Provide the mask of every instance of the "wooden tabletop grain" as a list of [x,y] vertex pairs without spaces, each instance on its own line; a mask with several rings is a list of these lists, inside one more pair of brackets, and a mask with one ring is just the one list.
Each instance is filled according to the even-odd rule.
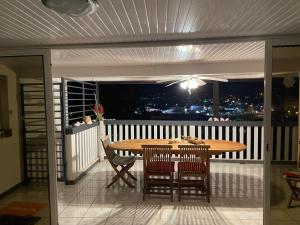
[[[129,151],[133,153],[140,154],[144,153],[143,152],[141,145],[154,144],[164,144],[162,145],[168,144],[172,145],[172,152],[173,150],[175,155],[179,150],[178,145],[185,144],[191,144],[186,141],[187,140],[167,139],[129,139],[131,140],[127,140],[115,142],[110,146],[115,150],[118,150]],[[206,140],[201,140],[203,141],[205,145],[210,145],[209,152],[212,155],[218,155],[225,152],[240,152],[245,150],[246,149],[246,145],[237,142],[222,140],[208,140],[204,139]],[[176,143],[171,143],[175,141]]]

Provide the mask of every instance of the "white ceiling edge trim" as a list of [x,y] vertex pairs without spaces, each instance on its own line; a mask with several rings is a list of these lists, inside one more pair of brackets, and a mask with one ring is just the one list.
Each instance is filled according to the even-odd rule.
[[239,36],[232,37],[228,36],[220,37],[205,37],[201,38],[193,37],[186,37],[182,38],[181,34],[173,34],[173,37],[167,39],[163,34],[155,40],[142,40],[126,41],[122,42],[111,39],[106,42],[81,42],[69,44],[65,43],[59,44],[47,44],[25,45],[1,47],[0,46],[0,50],[21,50],[41,48],[53,50],[74,49],[80,49],[84,48],[88,49],[101,48],[122,48],[145,47],[172,46],[185,45],[200,45],[217,44],[247,42],[260,42],[264,43],[268,40],[280,40],[296,38],[300,38],[300,34],[289,34],[267,35]]
[[[113,77],[102,76],[100,77],[68,77],[68,78],[81,81],[89,81],[110,82],[154,82],[159,81],[164,83],[172,82],[168,79],[171,77],[167,76],[151,77],[140,76],[136,76],[128,77],[130,76],[124,77],[117,77],[119,76]],[[223,78],[225,78],[229,80],[237,80],[248,79],[246,80],[255,79],[263,79],[264,77],[264,73],[251,73],[253,74],[247,73],[249,74],[232,74],[214,75],[214,77]],[[188,75],[182,75],[180,76],[173,76],[174,80],[179,80]],[[58,78],[54,78],[52,79],[59,80],[59,78]],[[201,75],[203,74],[198,74]]]
[[176,64],[150,65],[120,66],[103,67],[99,66],[74,67],[70,66],[61,67],[57,67],[53,64],[52,71],[53,77],[117,77],[154,76],[152,77],[163,76],[190,75],[199,74],[211,75],[222,74],[259,74],[264,72],[264,63],[263,59],[258,61],[228,62],[202,63]]

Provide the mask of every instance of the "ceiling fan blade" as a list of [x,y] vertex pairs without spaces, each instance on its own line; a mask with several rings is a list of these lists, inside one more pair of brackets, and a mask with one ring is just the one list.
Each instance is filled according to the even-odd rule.
[[210,80],[224,82],[228,82],[228,79],[220,78],[213,77],[203,76],[196,76],[195,78],[202,80]]
[[186,79],[182,80],[179,80],[171,83],[165,86],[166,87],[168,87],[175,84],[185,80]]
[[173,79],[171,80],[162,80],[154,81],[157,83],[165,83],[170,82],[175,80]]
[[277,73],[272,73],[272,76],[275,77],[280,77],[291,76],[294,77],[292,76],[297,77],[299,76],[299,73],[297,72],[275,72]]

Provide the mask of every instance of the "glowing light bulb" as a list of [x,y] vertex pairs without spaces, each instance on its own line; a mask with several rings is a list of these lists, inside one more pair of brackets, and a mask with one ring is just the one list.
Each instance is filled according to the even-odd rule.
[[184,89],[188,90],[188,93],[191,94],[191,90],[198,88],[200,86],[202,86],[206,84],[207,83],[203,81],[198,79],[191,78],[191,79],[185,81],[180,83],[180,87]]

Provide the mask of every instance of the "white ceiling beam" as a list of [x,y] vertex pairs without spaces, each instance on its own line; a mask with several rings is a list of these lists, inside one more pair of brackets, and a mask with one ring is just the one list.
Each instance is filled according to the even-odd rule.
[[162,76],[168,76],[195,75],[199,74],[223,76],[236,74],[241,75],[263,74],[264,68],[264,63],[262,59],[257,61],[222,62],[206,63],[196,63],[174,64],[150,65],[121,66],[61,66],[53,65],[52,72],[54,77],[70,77],[74,78],[76,77],[101,79],[106,80],[114,80],[118,77],[124,79],[126,76],[130,81],[130,77],[134,80],[138,80],[138,77],[146,79],[146,77],[152,77],[156,80]]

